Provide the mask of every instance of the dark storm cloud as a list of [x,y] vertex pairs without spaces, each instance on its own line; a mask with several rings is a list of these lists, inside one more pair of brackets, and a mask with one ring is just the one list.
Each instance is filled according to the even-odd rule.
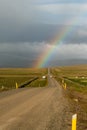
[[[40,54],[42,50],[41,51],[41,46],[39,47],[38,48],[37,43],[35,43],[34,42],[33,47],[31,43],[17,43],[19,44],[15,43],[17,44],[13,43],[15,44],[9,43],[3,43],[2,45],[1,43],[0,50],[0,67],[32,67],[39,54]],[[40,45],[39,42],[38,45]]]
[[8,26],[8,27],[7,29],[4,25],[3,29],[2,26],[0,30],[3,30],[1,31],[0,32],[0,42],[36,42],[49,40],[51,37],[52,36],[53,36],[56,30],[56,26],[55,25],[51,26],[53,25],[45,25],[33,24],[35,25],[29,24],[31,25],[26,26],[28,27],[24,26],[20,27],[20,26],[16,28],[13,26],[14,27]]
[[[54,38],[57,33],[59,36],[64,27],[64,25],[60,25],[54,24],[55,20],[57,24],[58,22],[58,20],[61,19],[59,23],[60,23],[64,20],[60,17],[65,17],[61,15],[61,12],[63,13],[65,12],[66,8],[68,8],[67,5],[62,7],[63,8],[65,8],[64,12],[61,11],[63,11],[64,10],[60,10],[60,14],[51,14],[49,13],[51,12],[55,12],[55,7],[56,8],[58,9],[62,5],[58,5],[58,7],[53,6],[53,8],[52,9],[49,5],[49,8],[44,6],[45,10],[43,10],[42,5],[40,9],[38,3],[41,1],[37,0],[36,3],[37,3],[35,6],[34,2],[36,1],[32,0],[14,0],[0,0],[0,44],[5,42],[5,43],[9,42],[13,43],[24,42],[36,42],[49,41],[53,38]],[[82,42],[82,41],[85,42],[87,41],[86,35],[84,36],[81,35],[76,33],[78,31],[77,29],[76,32],[74,30],[71,34],[70,32],[69,38],[68,35],[65,40],[66,40],[66,43],[73,42],[73,43]],[[78,7],[79,6],[74,7],[72,4],[72,11],[71,11],[72,13],[74,9],[76,13],[76,7]],[[53,1],[45,1],[44,2],[48,3]],[[54,3],[56,2],[60,2],[60,0],[56,1],[55,0]],[[44,23],[48,21],[48,25]],[[70,2],[67,0],[66,0],[66,2]],[[50,12],[49,12],[48,11],[47,9],[49,9]],[[69,12],[69,8],[67,12],[65,13]],[[56,13],[58,13],[58,11],[56,11]],[[61,2],[64,3],[64,1]],[[43,24],[40,23],[43,22]],[[79,9],[81,8],[80,6]],[[49,24],[52,23],[53,23],[53,24]],[[32,3],[34,4],[31,4]]]
[[[36,65],[35,63],[40,59],[40,57],[44,51],[44,56],[45,54],[45,50],[48,49],[48,52],[50,47],[53,48],[51,44],[48,43],[48,44],[44,42],[40,43],[42,42],[37,42],[35,43],[17,43],[19,44],[5,43],[1,44],[0,49],[0,67],[32,67]],[[53,55],[52,53],[50,58],[49,56],[48,62],[47,60],[46,66],[61,65],[66,65],[67,62],[67,65],[73,62],[74,63],[72,64],[77,63],[76,61],[78,61],[79,64],[80,63],[87,63],[84,61],[87,61],[86,58],[87,60],[87,45],[85,44],[61,44],[57,46],[56,47],[54,52],[53,50]],[[72,60],[67,60],[70,59]],[[81,62],[80,61],[81,58]],[[82,60],[83,59],[85,60]]]
[[12,0],[0,0],[0,42],[20,41],[24,40],[23,41],[28,39],[29,34],[26,34],[31,32],[28,32],[27,27],[29,30],[29,24],[33,23],[36,18],[35,12],[36,8],[36,7],[31,4],[30,5],[31,1],[32,0],[14,0],[16,1]]
[[[60,17],[64,18],[64,14],[63,17],[61,14],[62,11],[62,14],[66,11],[67,14],[69,11],[69,7],[65,6],[57,5],[58,7],[53,6],[53,9],[50,5],[48,9],[48,6],[42,8],[42,6],[37,4],[41,1],[37,0],[36,3],[37,3],[35,6],[34,2],[36,1],[32,0],[14,0],[0,0],[0,44],[3,43],[7,43],[12,42],[10,43],[27,42],[38,42],[47,41],[47,42],[54,38],[57,35],[55,34],[60,35],[61,31],[64,27],[64,25],[59,25],[55,24],[54,25],[54,21],[61,23],[64,20]],[[86,42],[87,40],[86,36],[78,34],[78,27],[75,33],[75,31],[74,31],[68,35],[67,36],[64,40],[67,42],[65,43],[74,42],[72,43]],[[78,6],[74,7],[72,4],[72,11],[71,11],[72,13],[74,9],[75,10],[75,14]],[[66,10],[63,10],[56,11],[55,8],[57,9],[66,8],[64,9]],[[53,1],[47,1],[43,1],[45,2],[54,2]],[[56,2],[60,2],[60,0],[56,1],[55,0],[54,3]],[[82,7],[80,4],[79,11]],[[67,7],[68,8],[68,12],[66,9]],[[67,0],[66,0],[66,2],[70,2]],[[48,21],[48,24],[45,24],[45,22],[47,23]],[[61,2],[64,3],[64,0]],[[43,6],[43,2],[42,0],[42,4]],[[60,15],[58,12],[60,11]],[[82,29],[84,28],[79,27]],[[40,23],[43,22],[43,24]],[[49,24],[52,23],[53,23],[53,24]],[[49,12],[48,10],[49,8]],[[60,19],[62,20],[59,20]]]
[[[15,43],[22,42],[40,42],[45,41],[49,42],[51,40],[55,37],[61,34],[61,32],[66,28],[64,27],[68,28],[73,28],[68,26],[71,26],[69,25],[60,25],[44,24],[32,24],[28,25],[28,27],[24,26],[15,28],[15,26],[13,26],[9,25],[8,28],[5,26],[4,27],[0,26],[0,43],[7,42]],[[63,42],[68,43],[87,43],[87,28],[84,28],[84,26],[75,26],[74,29],[70,29],[72,30],[70,31],[66,34],[66,33],[65,31],[66,36],[63,40]]]

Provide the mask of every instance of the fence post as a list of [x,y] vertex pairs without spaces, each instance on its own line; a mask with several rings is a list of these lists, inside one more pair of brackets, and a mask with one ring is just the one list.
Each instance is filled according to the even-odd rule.
[[72,130],[76,130],[77,117],[77,114],[74,114],[72,117]]
[[62,79],[62,84],[64,84],[64,79]]
[[64,89],[66,90],[66,82],[64,85]]
[[16,81],[16,89],[18,89],[18,85]]

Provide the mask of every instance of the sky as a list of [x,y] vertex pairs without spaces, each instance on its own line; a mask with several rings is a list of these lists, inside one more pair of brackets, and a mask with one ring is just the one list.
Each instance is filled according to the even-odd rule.
[[69,29],[69,30],[65,38],[60,40],[60,41],[53,52],[50,59],[48,59],[48,60],[44,67],[62,65],[80,64],[84,64],[87,63],[87,0],[14,0],[0,0],[0,67],[35,67],[36,63],[40,58],[43,52],[44,54],[47,48],[49,52],[49,48],[54,46],[51,41],[61,34],[65,28]]

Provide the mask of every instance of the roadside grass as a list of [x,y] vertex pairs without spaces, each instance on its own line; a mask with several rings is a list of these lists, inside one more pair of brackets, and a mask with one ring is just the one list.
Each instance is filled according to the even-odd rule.
[[68,89],[72,90],[70,91],[75,91],[80,92],[86,94],[87,94],[87,86],[85,86],[82,84],[79,83],[81,82],[75,82],[71,80],[65,79],[65,81],[67,85]]
[[[73,111],[73,113],[77,113],[78,117],[77,125],[77,129],[81,130],[84,129],[84,130],[87,129],[87,65],[82,65],[78,66],[74,66],[64,67],[52,68],[51,71],[52,73],[60,84],[61,84],[62,87],[63,85],[62,83],[63,79],[64,81],[67,85],[67,89],[65,90],[63,89],[64,94],[67,99],[68,97],[68,99],[70,103],[71,105],[72,103],[71,111]],[[78,102],[75,101],[75,99],[78,99]]]
[[15,87],[17,82],[18,86],[19,86],[26,81],[31,79],[33,77],[0,77],[0,87],[6,89],[16,88]]
[[78,78],[78,79],[70,77],[71,78],[67,78],[67,79],[72,81],[73,82],[80,84],[80,85],[87,86],[87,79]]
[[40,78],[30,83],[27,87],[43,87],[47,86],[47,82],[48,84],[47,79],[48,78],[44,79]]
[[[0,69],[0,91],[9,90],[10,89],[14,89],[16,87],[16,83],[17,83],[19,87],[20,85],[24,84],[32,79],[36,78],[34,77],[38,77],[38,78],[44,75],[47,75],[47,69],[46,68],[42,69],[38,69],[26,68],[4,68]],[[43,84],[45,83],[40,83]],[[42,84],[41,86],[43,86]]]
[[52,73],[60,83],[62,83],[63,78],[66,83],[68,87],[68,89],[72,89],[70,90],[75,91],[86,93],[87,93],[87,66],[86,65],[82,66],[83,65],[79,66],[74,66],[64,67],[52,68],[51,71]]

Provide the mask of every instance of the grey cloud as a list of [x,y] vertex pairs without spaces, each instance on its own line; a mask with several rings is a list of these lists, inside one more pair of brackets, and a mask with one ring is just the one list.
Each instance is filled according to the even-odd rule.
[[[87,28],[84,26],[76,26],[72,28],[71,26],[71,31],[69,31],[69,32],[64,40],[66,44],[67,42],[69,44],[70,43],[77,44],[81,44],[85,43],[86,45],[87,41]],[[74,28],[74,29],[73,30],[73,28]],[[85,34],[85,35],[84,36],[84,34]]]
[[61,65],[59,66],[63,65],[61,66],[68,65],[83,64],[87,64],[87,54],[86,56],[87,52],[87,44],[79,44],[81,45],[75,44],[68,44],[70,45],[66,44],[61,44],[57,46],[56,46],[55,50],[51,53],[51,56],[50,56],[45,64],[45,67],[52,66],[57,66]]
[[26,25],[21,27],[20,26],[16,27],[15,26],[15,25],[11,27],[9,24],[8,28],[6,27],[5,26],[0,28],[0,42],[37,42],[35,41],[40,42],[48,40],[53,36],[54,36],[54,34],[56,31],[56,26],[54,25],[49,25],[39,24],[41,25],[37,24],[31,24],[27,26]]
[[[58,20],[61,16],[57,18],[57,16],[50,16],[50,15],[45,13],[45,14],[41,12],[38,12],[38,6],[31,4],[32,2],[32,0],[12,0],[0,0],[0,44],[3,43],[12,43],[16,44],[19,42],[39,42],[46,41],[48,42],[55,37],[56,33],[58,35],[60,35],[61,31],[64,27],[65,29],[64,25],[45,24],[41,24],[40,22],[45,20],[45,17],[47,21],[47,17],[53,22],[55,20],[57,24],[56,17]],[[77,30],[75,31],[74,31],[68,36],[64,39],[66,43],[71,43],[71,42],[75,43],[79,43],[84,42],[86,43],[87,40],[86,35],[80,35],[82,34],[78,33],[78,29],[76,26]],[[80,29],[83,29],[84,32],[83,26],[82,28],[81,26]],[[34,0],[33,0],[33,4],[34,2]],[[68,24],[67,27],[68,29]]]
[[[45,55],[44,51],[46,51],[46,48],[49,52],[49,47],[53,46],[48,43],[48,44],[44,42],[40,43],[36,42],[37,43],[20,43],[16,44],[8,43],[4,43],[0,45],[0,67],[31,67],[35,66],[36,61],[38,61],[39,57],[40,56],[41,56],[43,52]],[[86,63],[87,59],[87,55],[86,57],[87,51],[87,44],[79,44],[81,45],[75,44],[61,44],[57,46],[56,45],[55,52],[54,50],[52,55],[51,53],[51,58],[50,56],[46,64],[45,65],[47,66],[52,65],[50,66],[57,65],[66,65],[67,62],[67,64],[73,63],[71,62],[72,60],[74,65],[75,62],[76,63]],[[81,62],[80,60],[81,58]],[[82,60],[83,59],[85,60]]]
[[[83,0],[43,0],[45,1],[41,0],[37,0],[35,1],[41,4],[50,4],[57,3],[55,4],[60,3],[87,3],[87,1],[85,0],[81,1]],[[33,0],[31,1],[34,2]]]
[[[23,26],[21,28],[20,26],[16,28],[15,26],[10,26],[9,24],[8,29],[6,26],[2,27],[0,27],[0,43],[8,42],[9,44],[9,42],[13,43],[24,42],[40,42],[45,41],[50,42],[50,40],[51,40],[57,36],[60,35],[63,30],[65,31],[65,32],[64,32],[66,36],[63,40],[63,42],[68,43],[87,43],[87,37],[86,32],[87,34],[87,28],[86,28],[83,26],[76,26],[72,28],[72,26],[68,25],[61,25],[45,24],[31,24],[27,26]],[[66,33],[65,29],[65,28],[69,29],[69,30],[66,35]],[[83,32],[83,36],[82,34]],[[85,32],[85,36],[84,34]]]
[[4,19],[5,21],[5,19],[9,20],[10,17],[12,21],[16,20],[14,21],[21,23],[19,22],[24,22],[24,21],[28,22],[28,21],[32,19],[30,18],[33,18],[34,11],[35,9],[35,5],[34,7],[31,3],[30,5],[30,0],[24,0],[26,1],[22,0],[14,0],[16,1],[12,0],[0,0],[0,18]]
[[40,49],[41,51],[41,45],[39,49],[39,46],[38,48],[39,42],[37,46],[37,43],[34,43],[33,45],[30,43],[20,43],[16,44],[8,43],[4,43],[0,45],[0,67],[32,67],[34,63],[38,56],[41,52]]
[[[3,42],[15,41],[19,40],[18,41],[26,39],[27,40],[24,35],[24,33],[27,28],[29,29],[29,24],[34,23],[32,22],[36,19],[36,15],[33,13],[36,13],[36,7],[29,3],[31,2],[28,0],[14,0],[16,1],[12,0],[0,0],[0,41]],[[21,39],[23,36],[24,38],[21,40]],[[25,32],[28,33],[28,31],[28,30]],[[27,36],[28,38],[28,34],[27,33]]]
[[52,67],[63,66],[76,65],[83,64],[87,64],[87,59],[71,59],[63,60],[57,59],[59,60],[55,60],[51,61],[44,66],[47,67]]

